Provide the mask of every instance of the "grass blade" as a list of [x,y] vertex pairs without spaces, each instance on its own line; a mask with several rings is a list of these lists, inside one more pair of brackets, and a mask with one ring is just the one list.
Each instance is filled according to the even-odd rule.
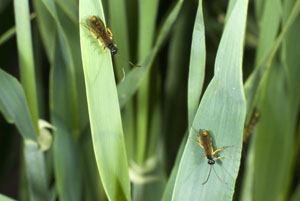
[[[235,180],[237,176],[240,162],[242,143],[242,136],[246,111],[245,104],[242,81],[242,67],[243,45],[247,12],[248,0],[237,1],[227,22],[218,50],[215,65],[215,74],[204,95],[197,112],[194,122],[193,127],[197,129],[206,129],[211,131],[217,147],[233,145],[233,148],[229,149],[226,155],[233,157],[227,160],[223,159],[221,164],[215,164],[215,168],[224,181],[228,183],[225,187],[212,173],[210,180],[204,186],[202,184],[207,175],[209,167],[206,160],[200,157],[201,149],[194,141],[188,139],[180,164],[172,197],[172,201],[181,200],[232,200],[234,189]],[[189,136],[195,138],[195,134],[191,131]]]
[[246,162],[246,170],[243,176],[243,180],[241,196],[241,201],[252,201],[253,199],[253,187],[254,169],[254,146],[250,146],[250,148],[248,151]]
[[266,52],[270,51],[270,50],[279,30],[280,23],[282,10],[281,1],[279,0],[267,0],[265,3],[265,8],[262,19],[260,35],[259,34],[258,46],[259,48],[257,49],[255,65],[257,68],[257,64],[261,62],[261,60]]
[[74,94],[72,90],[73,86],[72,79],[72,75],[70,75],[70,63],[65,62],[72,59],[63,53],[67,51],[67,46],[59,29],[58,30],[58,34],[56,42],[55,54],[53,60],[50,83],[50,105],[52,109],[51,114],[51,121],[55,128],[54,133],[54,153],[55,175],[59,198],[62,200],[81,200],[81,191],[82,187],[81,184],[80,165],[78,155],[78,146],[75,141],[78,131],[79,133],[76,121],[77,112],[74,108],[75,105],[74,100]]
[[55,2],[57,3],[57,7],[59,7],[68,17],[69,18],[74,22],[72,23],[77,23],[78,21],[78,1],[70,0],[56,0]]
[[21,86],[16,79],[11,76],[0,69],[0,109],[3,114],[8,121],[15,124],[24,139],[24,148],[26,172],[29,187],[30,195],[31,200],[36,201],[49,200],[50,195],[49,195],[47,186],[48,186],[46,174],[46,170],[44,162],[44,157],[43,152],[38,149],[37,138],[37,134],[33,126],[31,115],[29,111],[24,92]]
[[22,87],[16,79],[1,69],[0,70],[0,109],[7,121],[15,124],[20,133],[24,139],[29,139],[37,142],[37,135],[35,130],[33,126],[32,120],[27,103],[25,95]]
[[0,40],[0,46],[11,38],[15,35],[16,29],[17,28],[13,27],[11,28],[5,32],[5,33],[1,35]]
[[57,182],[58,195],[61,200],[81,200],[82,186],[80,171],[80,167],[78,155],[78,144],[76,144],[76,140],[79,136],[80,130],[78,115],[77,93],[80,88],[76,86],[75,73],[74,57],[77,57],[71,49],[76,49],[76,39],[76,32],[70,33],[70,29],[74,30],[73,24],[69,22],[67,27],[66,25],[67,18],[63,17],[64,21],[60,18],[65,15],[61,10],[57,9],[53,0],[44,0],[43,3],[49,13],[53,18],[57,26],[57,31],[53,54],[52,66],[50,82],[50,95],[51,119],[52,123],[56,129],[54,132],[54,144],[55,177]]
[[[125,59],[118,57],[114,57],[115,64],[115,70],[117,79],[120,80],[123,78],[122,68],[124,68],[126,73],[130,70],[130,66],[127,60],[133,61],[130,56],[132,48],[136,42],[136,37],[133,37],[134,40],[129,40],[129,35],[128,31],[130,30],[129,24],[128,22],[134,23],[135,27],[137,26],[133,21],[127,20],[127,13],[132,14],[135,12],[127,10],[126,8],[133,9],[128,1],[120,0],[108,0],[109,14],[109,26],[113,32],[113,40],[117,45],[119,54]],[[134,105],[131,101],[127,106],[123,108],[122,113],[122,119],[127,155],[129,161],[133,159],[134,152],[135,130],[135,118],[133,114]]]
[[[253,190],[254,194],[253,199],[259,201],[277,200],[281,197],[283,197],[284,190],[283,186],[288,186],[286,173],[287,173],[291,162],[293,139],[293,133],[290,126],[291,119],[290,118],[290,109],[288,104],[284,104],[286,101],[285,91],[283,86],[284,78],[284,74],[280,68],[274,66],[269,75],[268,80],[264,88],[264,95],[259,102],[259,108],[262,114],[263,114],[257,126],[257,130],[253,144],[255,150],[254,157],[254,173]],[[268,156],[268,158],[260,156],[262,150]],[[277,144],[281,144],[280,149],[277,149]],[[286,137],[281,138],[283,132]],[[280,108],[275,106],[280,104]],[[267,164],[263,166],[260,164]],[[262,176],[265,178],[260,178]]]
[[8,197],[2,194],[0,194],[0,200],[3,201],[16,201],[16,200]]
[[29,111],[24,93],[22,88],[15,78],[14,78],[0,69],[0,109],[3,114],[8,121],[15,124],[24,139],[24,148],[26,172],[29,187],[30,195],[31,200],[38,201],[49,200],[48,186],[43,152],[38,149],[37,139],[37,135],[35,130],[33,126],[31,115]]
[[33,3],[34,9],[37,15],[37,21],[39,30],[48,59],[51,63],[53,61],[55,44],[56,36],[56,25],[54,20],[51,16],[49,12],[42,1],[38,0],[33,0]]
[[29,9],[29,5],[28,1],[14,0],[15,19],[16,23],[17,39],[19,59],[20,70],[21,80],[25,93],[28,103],[29,108],[33,122],[34,127],[37,132],[38,130],[38,110],[37,95],[35,81],[35,74],[33,52],[31,34],[30,18]]
[[198,8],[194,26],[192,43],[190,61],[190,66],[188,84],[188,125],[191,126],[193,121],[199,104],[200,96],[202,92],[205,70],[205,59],[206,55],[205,44],[205,31],[203,17],[202,4],[202,0],[199,0]]
[[[113,37],[114,41],[117,45],[119,54],[123,57],[129,60],[130,60],[130,46],[128,34],[128,26],[126,8],[126,4],[124,0],[110,0],[108,1],[109,13],[109,24],[112,31],[113,29]],[[120,81],[123,78],[122,67],[127,71],[129,70],[129,63],[125,60],[119,57],[115,57],[114,59],[116,62],[117,69],[116,67],[115,70],[117,72],[117,76]]]
[[23,148],[26,174],[28,182],[30,199],[32,201],[41,201],[50,200],[50,192],[48,188],[48,182],[46,173],[46,169],[44,157],[44,153],[40,150],[37,143],[33,141],[25,139],[24,142],[24,150]]
[[181,158],[184,150],[187,138],[187,134],[186,132],[185,136],[180,145],[180,147],[176,157],[175,163],[173,167],[166,186],[161,200],[164,201],[170,201],[172,200],[172,196],[175,183]]
[[37,138],[37,134],[33,126],[31,115],[29,111],[24,93],[22,88],[15,78],[14,78],[0,69],[0,109],[3,113],[6,119],[10,122],[14,122],[19,131],[24,139],[24,148],[26,172],[29,187],[30,195],[31,200],[36,201],[49,200],[49,195],[47,185],[48,185],[47,180],[44,161],[44,157],[43,152],[38,149]]
[[[204,25],[202,11],[202,1],[199,1],[197,12],[193,29],[192,43],[190,59],[190,67],[188,85],[188,109],[189,107],[188,115],[188,119],[192,122],[188,124],[191,125],[198,107],[203,84],[205,63],[205,46]],[[176,176],[178,171],[179,163],[181,159],[184,148],[186,142],[187,134],[186,134],[182,141],[179,150],[177,154],[175,163],[174,165],[162,198],[163,201],[167,201],[172,199],[173,189],[175,184]],[[173,88],[175,93],[180,86],[176,86],[182,83],[177,81],[177,76],[174,81],[177,85]],[[170,130],[174,126],[170,126],[167,130],[173,136],[178,128],[176,127],[174,131]],[[187,12],[191,13],[191,9],[190,6],[194,6],[193,2],[189,7],[185,7]],[[177,51],[181,51],[187,48],[180,48],[176,47]],[[187,28],[177,27],[185,32],[186,32]],[[175,109],[178,115],[178,105],[172,109]],[[176,25],[179,25],[180,21],[185,18],[181,17]],[[179,40],[183,41],[182,38],[187,38],[180,35]],[[167,106],[176,100],[170,100],[170,103],[164,105]],[[186,20],[181,23],[186,24]],[[183,73],[176,73],[176,75],[181,74]],[[182,68],[181,64],[178,68]],[[175,31],[174,35],[175,34],[179,31]],[[187,21],[190,21],[189,17]],[[185,45],[186,41],[183,42]]]
[[[130,191],[130,185],[128,171],[128,165],[125,148],[122,127],[120,111],[117,94],[113,70],[110,53],[109,51],[101,52],[101,48],[97,46],[96,52],[91,44],[92,39],[88,30],[81,26],[80,28],[82,59],[83,63],[86,86],[88,104],[94,150],[98,168],[103,185],[108,199],[112,201],[117,200],[131,200]],[[103,10],[101,2],[87,1],[80,1],[80,20],[84,22],[86,18],[92,15],[97,15],[105,22]]]
[[138,49],[139,51],[138,56],[140,61],[144,60],[147,55],[149,54],[149,50],[151,50],[153,43],[153,38],[155,37],[154,32],[155,34],[155,21],[158,9],[158,0],[153,0],[155,1],[149,0],[139,0],[139,29],[139,45]]
[[255,14],[256,18],[259,22],[259,24],[260,24],[262,17],[264,9],[265,3],[267,1],[263,0],[255,0],[254,6],[255,10]]
[[290,201],[296,201],[300,200],[300,184],[299,182],[295,191],[292,195],[292,197]]
[[[189,58],[194,24],[189,22],[194,22],[197,9],[195,6],[195,2],[185,1],[183,5],[177,20],[172,29],[169,45],[168,58],[168,64],[165,81],[164,99],[163,108],[163,137],[165,156],[166,156],[165,161],[167,171],[171,169],[174,160],[178,151],[178,146],[187,128],[188,120],[182,117],[187,115],[188,111],[188,106],[187,101],[188,92],[187,82],[188,84]],[[181,55],[186,54],[186,57]]]
[[269,52],[266,52],[258,66],[254,71],[249,77],[246,82],[244,88],[245,88],[245,92],[247,103],[247,122],[251,115],[253,109],[256,103],[256,101],[259,95],[260,95],[257,91],[262,81],[268,73],[265,73],[269,71],[272,64],[274,58],[286,34],[290,27],[294,22],[299,13],[300,9],[300,0],[297,0],[294,4],[294,5],[280,34],[277,38]]
[[170,30],[178,15],[183,2],[182,0],[179,0],[175,5],[174,7],[164,22],[158,34],[158,37],[152,50],[141,64],[142,67],[132,69],[127,75],[125,81],[118,84],[118,94],[120,106],[122,108],[133,95],[139,87],[142,81],[149,70],[151,66],[158,51],[162,45],[166,38]]
[[[0,36],[0,46],[10,39],[15,35],[16,31],[16,27],[15,26],[10,28],[7,31]],[[30,18],[31,20],[35,18],[36,17],[35,13],[32,13],[30,16]]]
[[[153,44],[155,29],[155,23],[157,15],[158,9],[158,0],[140,0],[138,4],[139,22],[139,31],[138,40],[139,38],[138,47],[138,60],[140,61],[144,59],[150,51]],[[140,166],[145,162],[146,142],[148,130],[149,114],[149,100],[150,94],[149,96],[150,88],[150,73],[146,73],[145,77],[141,81],[141,83],[137,95],[137,116],[140,118],[137,118],[137,148],[136,161]],[[136,200],[141,200],[138,198],[133,198]]]
[[[269,71],[263,83],[261,90],[262,96],[259,100],[258,105],[263,115],[257,128],[257,133],[254,138],[255,155],[254,156],[254,180],[253,184],[254,200],[288,200],[288,193],[293,182],[294,175],[294,171],[297,166],[294,162],[298,159],[294,158],[298,152],[296,138],[295,134],[299,134],[296,129],[297,125],[300,103],[300,96],[298,92],[300,89],[299,76],[299,43],[297,39],[299,31],[300,18],[297,16],[287,32],[282,44],[280,62],[276,56],[273,62],[268,71]],[[286,26],[294,9],[294,1],[285,1],[283,8],[283,22]],[[267,159],[259,154],[262,152],[269,156]],[[263,174],[265,179],[260,178]],[[267,165],[262,166],[263,162]],[[280,143],[280,149],[277,148]]]
[[93,143],[89,132],[89,136],[84,143],[81,144],[81,150],[82,150],[81,154],[81,158],[83,162],[81,164],[82,175],[84,175],[83,179],[84,185],[83,184],[84,189],[84,193],[85,197],[84,200],[89,201],[99,200],[103,200],[107,199],[99,175],[99,173],[97,168],[96,159],[94,154]]

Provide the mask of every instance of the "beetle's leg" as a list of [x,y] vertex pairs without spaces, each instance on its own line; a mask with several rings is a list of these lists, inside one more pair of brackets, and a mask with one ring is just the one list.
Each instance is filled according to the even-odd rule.
[[218,160],[222,158],[231,158],[231,156],[220,156],[215,158],[214,159],[214,160]]
[[191,137],[188,137],[191,139],[195,142],[200,145],[200,147],[204,148],[203,147],[202,144],[200,143],[202,142],[198,140],[200,139],[197,140]]
[[226,148],[232,147],[232,145],[230,146],[226,146],[219,148],[218,148],[215,150],[214,150],[212,154],[214,155],[218,152],[222,151],[226,151]]
[[109,36],[111,40],[113,39],[113,35],[110,29],[107,27],[107,29]]

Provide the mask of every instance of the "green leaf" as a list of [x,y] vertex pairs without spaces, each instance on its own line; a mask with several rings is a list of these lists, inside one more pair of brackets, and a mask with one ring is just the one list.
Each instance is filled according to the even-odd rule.
[[97,167],[96,160],[93,147],[93,143],[91,137],[89,131],[89,133],[85,133],[89,135],[86,140],[82,143],[81,144],[81,154],[80,152],[81,158],[81,170],[83,175],[84,175],[83,179],[84,185],[83,183],[84,191],[84,196],[86,196],[87,197],[83,200],[91,201],[98,200],[103,200],[107,199],[100,179],[99,174]]
[[[286,105],[286,97],[285,90],[283,85],[284,81],[284,73],[282,73],[282,69],[274,66],[271,70],[270,74],[264,88],[262,99],[259,102],[259,110],[261,111],[262,115],[257,126],[257,130],[253,144],[255,150],[254,157],[254,173],[253,190],[254,194],[253,199],[258,201],[277,200],[281,197],[283,197],[284,190],[287,185],[287,178],[286,173],[289,172],[289,165],[291,162],[292,149],[291,148],[293,144],[293,133],[290,124],[292,120],[290,115],[291,109],[287,103]],[[262,157],[262,152],[269,157]],[[280,149],[276,149],[280,143]],[[284,138],[281,137],[284,132]],[[262,166],[261,164],[267,164]]]
[[172,200],[172,196],[178,170],[180,162],[185,146],[187,138],[187,133],[186,133],[180,145],[180,147],[177,154],[174,166],[173,167],[170,175],[166,186],[161,200],[164,201],[170,201]]
[[[296,83],[295,76],[292,75],[286,76],[284,68],[279,68],[279,63],[274,63],[267,80],[265,81],[264,85],[265,85],[263,93],[264,95],[259,102],[259,107],[263,115],[257,127],[257,134],[254,139],[255,154],[254,161],[254,179],[253,188],[255,193],[253,198],[256,200],[277,200],[281,199],[286,200],[289,189],[293,175],[292,171],[295,167],[293,160],[293,154],[296,153],[295,130],[299,108],[299,96],[294,99],[294,93],[292,89],[298,88],[296,91],[299,90],[299,84],[295,85],[290,85],[287,83]],[[295,62],[297,58],[291,59],[295,56],[299,57],[298,53],[288,52],[294,49],[290,47],[287,52],[291,54],[285,62],[289,71],[292,72],[297,69],[298,71],[298,65],[293,65],[293,59]],[[260,154],[262,151],[269,156],[267,159]],[[297,29],[299,25],[294,24],[296,29]],[[261,166],[262,162],[266,164],[265,166]],[[265,179],[259,178],[263,175]],[[278,144],[280,144],[280,149],[278,149]],[[284,137],[282,137],[282,133],[284,133]],[[265,195],[269,193],[269,197]]]
[[261,22],[261,21],[265,5],[265,2],[267,1],[263,0],[255,0],[254,3],[255,12],[256,20],[257,18],[259,25]]
[[78,21],[78,1],[74,0],[56,0],[55,2],[57,3],[57,7],[61,8],[66,15],[74,22],[72,23],[77,23]]
[[59,199],[67,201],[68,200],[81,200],[82,192],[82,186],[80,170],[79,153],[78,146],[72,138],[70,130],[62,125],[57,125],[62,122],[60,122],[56,119],[54,119],[53,122],[60,129],[55,132],[54,145],[53,143],[54,149],[54,157],[55,173],[56,183],[58,191]]
[[11,38],[13,37],[16,31],[16,29],[17,28],[13,27],[9,29],[5,32],[5,33],[1,35],[0,40],[0,46],[10,39]]
[[300,184],[299,181],[297,187],[295,191],[292,195],[292,197],[290,201],[296,201],[300,200]]
[[[19,184],[18,188],[19,200],[26,201],[30,201],[29,194],[28,182],[26,177],[27,177],[26,173],[25,162],[24,157],[20,157],[21,159],[20,168],[21,166],[20,171]],[[23,149],[24,151],[24,148]]]
[[[16,26],[12,27],[5,32],[5,33],[0,36],[0,46],[7,41],[13,37],[16,33],[16,27],[14,27]],[[30,18],[31,20],[35,18],[36,17],[35,13],[32,13],[30,16]]]
[[50,192],[48,188],[48,182],[46,172],[45,162],[44,158],[44,154],[40,149],[39,151],[38,145],[36,142],[29,140],[25,139],[24,142],[24,150],[23,148],[25,162],[26,176],[28,181],[29,189],[30,200],[33,201],[41,201],[50,200]]
[[[202,10],[202,1],[199,1],[197,12],[193,29],[192,43],[190,61],[190,67],[188,85],[188,109],[189,107],[188,118],[192,122],[188,124],[191,125],[198,107],[203,84],[205,63],[205,45],[204,26]],[[185,144],[187,139],[187,132],[180,145],[179,150],[177,154],[175,163],[172,169],[171,175],[169,177],[168,182],[163,195],[162,201],[170,201],[172,198],[173,191],[180,161],[183,153]],[[179,75],[183,74],[179,72],[179,73],[174,74],[173,83],[174,81],[174,93],[178,93],[178,85],[182,85],[182,82],[177,81]],[[180,31],[186,33],[186,27],[178,26],[178,30],[173,33],[178,35],[178,40],[179,40],[186,44],[186,41],[181,39],[187,38],[181,34],[176,34]],[[170,133],[170,136],[174,136],[174,132],[178,130],[178,126],[174,127],[172,123],[168,129],[167,128],[166,134]],[[185,19],[181,17],[176,25],[179,25],[180,20],[183,24],[188,24],[186,20],[190,21],[190,18]],[[177,97],[175,101],[173,96],[170,97],[170,102],[165,104],[167,107],[178,99]],[[178,104],[172,111],[175,109],[175,113],[178,114],[179,106]],[[184,48],[176,47],[177,51],[181,52]],[[191,13],[190,7],[186,7],[186,11]],[[174,71],[171,64],[170,72]],[[182,64],[177,67],[182,70]],[[178,63],[175,59],[174,65]],[[174,131],[169,132],[172,127]],[[190,6],[195,6],[192,2]],[[177,115],[169,115],[172,116],[179,116]],[[180,119],[183,118],[179,115]],[[167,89],[166,91],[167,95],[168,93]],[[175,55],[178,57],[180,55]],[[177,75],[177,77],[174,76]]]
[[0,194],[0,200],[3,201],[16,201],[16,200],[8,197],[2,194]]
[[179,13],[181,7],[183,2],[182,0],[178,0],[178,1],[173,8],[163,23],[161,28],[159,32],[154,46],[151,51],[146,58],[141,64],[142,67],[132,69],[127,75],[125,81],[118,84],[118,95],[121,108],[127,103],[127,102],[134,94],[139,87],[144,77],[147,73],[151,67],[155,57],[158,51],[162,45],[166,38]]
[[[127,8],[133,9],[129,4],[130,2],[123,0],[108,0],[109,14],[109,18],[108,25],[113,33],[113,42],[117,45],[118,51],[118,56],[113,56],[116,66],[115,64],[114,68],[116,75],[116,79],[119,80],[123,79],[123,75],[122,68],[124,68],[125,72],[128,72],[130,68],[128,61],[131,60],[130,51],[134,45],[132,44],[137,42],[135,37],[132,38],[135,40],[129,40],[129,34],[128,32],[130,29],[128,21],[129,21],[127,16],[134,14],[130,12]],[[122,119],[126,148],[128,160],[132,160],[134,153],[135,129],[136,125],[134,124],[135,120],[134,111],[133,113],[134,105],[132,101],[122,109]]]
[[149,50],[151,50],[153,44],[153,40],[155,36],[155,25],[156,17],[158,10],[158,0],[139,0],[139,4],[138,2],[139,8],[139,27],[138,25],[139,31],[139,40],[138,45],[139,45],[138,49],[139,53],[138,54],[139,60],[144,60],[147,55],[149,54]]
[[[173,164],[174,159],[178,150],[178,145],[182,139],[182,135],[186,132],[188,121],[186,117],[188,108],[187,100],[188,92],[188,86],[187,88],[189,70],[188,66],[190,61],[189,55],[191,47],[194,24],[189,22],[194,22],[197,9],[195,6],[195,2],[185,1],[183,5],[177,20],[172,29],[169,45],[167,61],[168,65],[166,72],[166,76],[164,80],[165,83],[163,109],[163,123],[162,121],[164,148],[166,157],[165,159],[166,169],[170,170]],[[195,109],[196,111],[199,101]],[[193,86],[196,88],[199,86]]]
[[[299,76],[299,57],[300,45],[297,39],[299,31],[300,17],[297,16],[287,32],[282,44],[280,60],[275,56],[262,83],[260,93],[262,94],[258,102],[259,110],[263,113],[257,128],[257,132],[254,138],[254,163],[253,200],[287,200],[289,195],[286,193],[290,191],[294,176],[294,171],[297,167],[295,163],[299,151],[297,147],[297,143],[295,134],[300,134],[296,131],[297,126],[300,102],[300,97],[298,93],[300,89]],[[295,8],[294,1],[285,1],[283,8],[283,22],[285,28],[290,22],[290,18]],[[267,158],[260,155],[263,151]],[[280,149],[277,148],[280,143]],[[264,162],[264,166],[260,165]]]
[[[203,149],[191,139],[188,140],[181,160],[173,192],[172,200],[232,200],[235,182],[237,176],[240,163],[243,130],[246,111],[242,80],[242,66],[243,46],[245,31],[248,1],[245,0],[241,1],[237,1],[232,11],[225,28],[218,50],[215,63],[215,74],[204,94],[196,115],[193,126],[196,129],[205,129],[211,131],[216,147],[233,146],[227,149],[226,156],[231,156],[231,158],[223,159],[214,165],[215,172],[213,171],[207,183],[202,185],[206,178],[210,167],[207,163],[207,160],[201,157],[204,153]],[[217,173],[227,184],[223,184],[214,173]],[[190,138],[196,138],[191,128],[190,134]]]
[[[290,89],[288,94],[289,98],[290,104],[294,106],[294,109],[299,107],[300,102],[299,101],[300,97],[300,93],[297,93],[300,89],[299,77],[298,76],[300,72],[299,64],[300,48],[299,43],[297,39],[298,34],[300,30],[299,23],[300,25],[300,19],[299,15],[300,7],[300,1],[298,0],[298,15],[295,20],[291,25],[290,29],[287,31],[285,39],[283,41],[283,45],[281,57],[282,61],[284,65],[284,73],[286,73],[287,77],[288,86]],[[290,12],[294,10],[295,4],[293,0],[287,0],[283,6],[283,17],[284,23],[290,23],[289,20],[292,13]],[[293,115],[297,115],[297,110],[293,110]]]
[[260,33],[259,35],[258,46],[256,54],[256,68],[258,63],[260,63],[264,56],[266,52],[270,51],[270,50],[278,32],[281,20],[281,16],[282,10],[281,1],[279,0],[267,0],[265,3],[265,9],[263,13]]
[[227,23],[233,9],[235,5],[237,0],[230,0],[228,4],[227,11],[226,10],[226,14],[225,25]]
[[[74,137],[78,137],[79,133],[80,133],[79,129],[78,114],[78,104],[77,100],[78,96],[77,91],[80,91],[80,86],[76,86],[76,76],[75,63],[80,66],[78,58],[80,56],[79,51],[76,55],[72,50],[80,47],[74,44],[78,43],[79,38],[74,39],[75,35],[70,33],[74,28],[71,23],[67,23],[65,18],[62,18],[65,20],[61,20],[60,16],[64,14],[57,10],[55,4],[53,0],[43,0],[43,2],[48,11],[56,22],[57,28],[58,38],[59,42],[55,41],[55,48],[59,48],[57,42],[63,50],[54,50],[54,57],[58,57],[59,61],[55,60],[53,61],[52,65],[63,65],[64,63],[66,69],[64,70],[67,76],[65,81],[61,80],[63,82],[67,82],[68,86],[68,94],[72,101],[68,102],[67,106],[73,108],[68,111],[70,111],[68,121],[72,121],[72,129]],[[56,88],[52,88],[50,93],[57,96],[56,92],[51,91],[53,90],[60,90]],[[61,51],[59,53],[56,51]],[[72,58],[77,58],[77,60]],[[57,82],[53,82],[54,84]],[[65,25],[68,24],[69,26]],[[55,77],[52,78],[55,79]],[[81,114],[84,115],[84,113]]]
[[[150,94],[150,75],[149,70],[145,75],[144,79],[142,79],[137,94],[137,116],[140,118],[137,118],[137,145],[136,159],[137,163],[141,165],[145,162],[146,143],[148,131],[149,113],[149,108],[150,100],[149,102]],[[138,60],[143,60],[149,53],[153,44],[155,29],[155,23],[157,15],[158,9],[158,0],[140,0],[138,4],[139,21],[138,40]],[[135,200],[140,200],[141,198],[134,197]]]
[[126,72],[127,71],[129,70],[129,65],[128,61],[130,60],[130,43],[128,33],[128,25],[127,18],[126,5],[125,0],[110,0],[108,1],[109,13],[109,26],[113,33],[113,37],[114,43],[116,43],[118,50],[118,54],[122,56],[121,57],[117,56],[113,57],[116,62],[116,66],[115,71],[117,72],[117,76],[119,80],[123,78],[123,74],[121,69],[124,68]]
[[[255,99],[259,100],[259,107],[262,117],[258,124],[250,150],[251,162],[247,163],[244,184],[245,184],[242,195],[244,201],[249,200],[286,200],[293,174],[294,164],[291,157],[292,152],[297,153],[297,148],[295,144],[295,130],[299,108],[299,80],[298,82],[299,69],[298,65],[299,59],[299,45],[297,45],[297,39],[299,31],[299,19],[298,15],[300,6],[300,0],[295,1],[285,1],[283,5],[283,28],[276,40],[273,43],[272,47],[268,52],[266,47],[261,47],[266,50],[263,63],[255,70],[247,81],[245,87],[247,100],[248,112],[256,103]],[[280,46],[282,42],[281,59],[279,63],[275,54]],[[262,150],[267,157],[261,156]],[[277,148],[280,143],[280,150]],[[268,20],[273,21],[271,17]],[[261,166],[262,163],[267,165]],[[265,178],[260,178],[261,175]]]
[[31,34],[30,18],[29,11],[29,5],[28,1],[14,0],[14,6],[16,26],[18,51],[20,70],[21,80],[28,103],[28,106],[30,111],[33,124],[34,128],[38,133],[38,109],[35,75],[33,52]]
[[188,84],[188,125],[191,126],[193,121],[199,104],[200,96],[202,92],[205,70],[205,59],[206,55],[205,44],[205,31],[203,17],[202,4],[202,0],[199,0],[198,8],[194,26],[192,44],[191,48],[190,65]]
[[[53,18],[57,26],[57,32],[54,49],[53,60],[51,64],[52,68],[50,80],[50,94],[51,120],[54,127],[56,128],[54,132],[54,146],[55,176],[57,184],[59,198],[62,200],[81,200],[82,186],[80,171],[80,165],[78,155],[78,145],[75,139],[79,136],[80,130],[78,115],[77,91],[80,91],[80,87],[76,86],[75,73],[76,66],[75,63],[80,66],[79,50],[78,37],[76,40],[76,32],[74,32],[75,26],[68,19],[63,11],[56,7],[54,1],[50,0],[44,0],[43,2],[47,10]],[[73,52],[77,47],[77,55]],[[84,117],[84,112],[80,114]]]
[[[248,151],[246,162],[246,170],[243,176],[243,180],[241,196],[241,200],[244,201],[252,201],[253,199],[253,187],[254,169],[254,146],[250,146],[249,150]],[[252,134],[255,135],[255,133]]]
[[70,66],[70,70],[68,73],[71,79],[70,81],[71,85],[72,95],[72,101],[74,109],[74,122],[75,126],[74,134],[77,139],[80,133],[88,127],[88,119],[87,104],[85,88],[84,82],[84,78],[82,64],[80,47],[79,30],[79,26],[80,24],[77,19],[75,22],[71,20],[61,7],[57,6],[56,8],[57,14],[57,18],[58,24],[61,24],[61,28],[66,49],[66,50],[62,52],[68,52],[68,54],[64,55],[66,60]]
[[[95,41],[88,30],[82,26],[80,28],[80,36],[82,56],[86,86],[87,98],[94,150],[98,168],[105,191],[109,200],[131,200],[130,191],[130,184],[128,170],[128,165],[124,142],[119,104],[110,53],[109,51],[102,52],[100,47],[96,44],[92,45],[92,42]],[[80,21],[83,22],[89,17],[93,15],[99,16],[105,24],[105,20],[102,5],[101,3],[92,1],[80,1]]]
[[47,9],[42,1],[38,0],[33,0],[33,3],[34,9],[37,15],[37,20],[38,26],[45,50],[49,61],[51,62],[53,61],[55,44],[56,32],[56,25],[54,20],[51,16],[49,11]]
[[67,51],[67,46],[62,34],[58,29],[54,59],[54,63],[52,65],[50,89],[50,105],[52,109],[51,114],[51,122],[55,128],[54,133],[54,151],[55,175],[59,198],[62,200],[81,200],[81,193],[82,188],[81,184],[80,165],[78,155],[78,146],[75,140],[75,136],[78,136],[78,128],[76,124],[76,118],[77,112],[74,108],[76,104],[74,98],[72,76],[69,71],[70,67],[70,63],[66,62],[71,60],[71,58],[65,58],[68,56],[63,54]]
[[34,129],[32,120],[27,103],[23,89],[16,79],[1,69],[0,70],[0,109],[7,121],[11,123],[15,123],[20,133],[24,139],[30,139],[37,142],[37,135],[35,129]]
[[24,151],[25,155],[24,158],[26,169],[26,175],[28,182],[30,194],[30,200],[36,201],[49,200],[48,186],[46,174],[46,170],[44,162],[44,157],[43,152],[38,149],[37,139],[37,135],[33,125],[32,119],[29,111],[24,93],[22,88],[15,78],[14,78],[0,69],[0,109],[4,114],[8,121],[14,122],[24,139]]
[[299,13],[300,9],[300,0],[297,0],[294,4],[285,23],[281,32],[273,44],[272,48],[267,52],[266,52],[258,65],[259,66],[255,68],[254,72],[250,75],[245,84],[245,92],[247,103],[247,122],[248,122],[257,99],[260,95],[257,91],[261,84],[261,82],[265,77],[268,73],[272,65],[272,62],[286,34],[290,27],[294,22]]

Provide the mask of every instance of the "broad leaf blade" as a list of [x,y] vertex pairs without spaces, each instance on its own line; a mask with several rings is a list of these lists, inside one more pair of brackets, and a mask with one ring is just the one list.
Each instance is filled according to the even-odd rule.
[[140,85],[144,77],[150,69],[156,55],[166,38],[170,30],[178,15],[183,2],[182,0],[179,0],[175,5],[174,7],[164,22],[159,32],[154,46],[152,50],[140,65],[141,65],[141,67],[132,69],[127,75],[125,81],[118,84],[118,95],[121,108],[126,104],[128,100],[132,97]]
[[[93,44],[94,39],[86,28],[82,26],[80,28],[82,59],[83,63],[86,87],[89,113],[94,149],[98,168],[103,185],[108,198],[112,201],[117,200],[131,200],[130,195],[130,185],[128,171],[128,167],[123,135],[120,110],[110,53],[109,51],[102,52],[98,44]],[[105,23],[103,9],[101,3],[97,3],[93,1],[80,1],[80,20],[83,22],[89,17],[93,15],[99,16]]]
[[[185,148],[179,168],[173,193],[173,200],[228,200],[232,200],[234,189],[235,180],[237,176],[240,162],[242,143],[242,136],[246,111],[242,80],[242,67],[243,45],[248,2],[247,0],[243,0],[236,3],[228,20],[219,47],[215,64],[215,75],[208,87],[201,102],[194,121],[193,127],[197,129],[206,129],[211,131],[216,147],[228,146],[233,145],[226,153],[227,156],[231,156],[231,158],[222,159],[220,163],[216,163],[214,167],[216,172],[227,184],[223,184],[216,176],[213,171],[208,182],[204,185],[201,185],[206,178],[209,170],[209,166],[206,159],[200,157],[204,154],[203,150],[193,140],[189,139]],[[191,130],[190,137],[197,138]]]
[[37,142],[37,135],[34,128],[29,110],[23,89],[16,79],[11,76],[1,69],[0,70],[0,110],[4,115],[7,121],[12,122],[10,123],[15,123],[20,133],[24,139],[30,139]]
[[198,6],[196,18],[194,26],[192,44],[191,48],[190,65],[188,84],[188,126],[192,125],[199,103],[200,97],[202,90],[204,78],[205,70],[205,59],[206,55],[205,44],[205,33],[203,17],[202,4],[202,0],[200,0]]

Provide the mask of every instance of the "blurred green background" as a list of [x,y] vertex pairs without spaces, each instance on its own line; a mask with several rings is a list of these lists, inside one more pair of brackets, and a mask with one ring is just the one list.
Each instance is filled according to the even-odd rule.
[[[195,0],[34,0],[1,0],[0,7],[0,200],[42,201],[111,200],[158,201],[230,200],[243,201],[300,201],[300,130],[299,115],[300,93],[300,0],[213,0],[209,1]],[[216,173],[228,184],[223,184],[212,170],[208,183],[202,185],[209,170],[204,150],[190,139],[197,137],[191,128],[211,130],[215,148],[232,145],[227,151],[219,154],[231,157],[219,160],[214,166]],[[98,16],[112,30],[114,42],[117,46],[119,55],[111,56],[109,50],[102,51],[96,40],[82,24],[93,15]],[[259,112],[260,117],[255,124],[251,118],[254,111]],[[132,67],[127,61],[137,63],[141,67]],[[122,68],[127,72],[124,82]]]

